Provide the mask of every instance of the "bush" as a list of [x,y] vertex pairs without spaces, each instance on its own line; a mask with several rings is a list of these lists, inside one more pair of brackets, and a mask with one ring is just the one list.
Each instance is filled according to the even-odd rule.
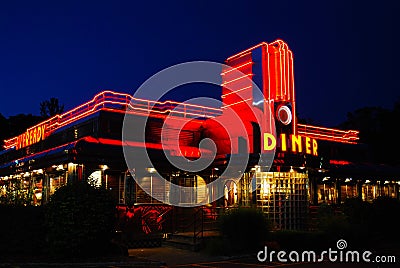
[[343,212],[348,222],[350,230],[349,238],[354,245],[359,246],[366,246],[373,241],[371,241],[371,237],[374,233],[373,220],[373,209],[372,204],[361,200],[360,198],[349,198],[351,199],[346,199],[343,205]]
[[341,212],[336,210],[336,208],[328,205],[321,205],[318,210],[318,222],[317,226],[319,231],[325,234],[327,240],[331,243],[339,239],[343,239],[349,236],[350,230],[350,226],[346,216]]
[[387,197],[377,197],[372,204],[357,198],[346,199],[340,210],[335,210],[334,206],[327,206],[321,205],[319,209],[318,218],[318,224],[319,230],[323,232],[329,241],[333,242],[338,239],[345,239],[354,246],[363,247],[371,246],[377,243],[397,242],[400,237],[400,232],[398,228],[400,224],[400,201],[396,199]]
[[371,226],[370,225],[373,218],[373,212],[371,203],[370,203],[363,201],[359,198],[350,198],[345,200],[343,207],[343,211],[345,215],[346,215],[348,219],[350,224],[360,227],[365,228],[370,228]]
[[85,182],[76,182],[78,183],[68,184],[58,189],[46,206],[46,221],[48,232],[47,236],[50,253],[55,257],[66,257],[64,258],[79,257],[104,256],[108,251],[114,228],[115,212],[115,205],[113,200],[108,191],[104,189],[91,186]]
[[260,248],[266,240],[270,227],[269,222],[263,213],[259,210],[247,208],[237,208],[229,211],[221,216],[219,220],[219,227],[224,239],[224,245],[225,249],[231,252],[245,252]]

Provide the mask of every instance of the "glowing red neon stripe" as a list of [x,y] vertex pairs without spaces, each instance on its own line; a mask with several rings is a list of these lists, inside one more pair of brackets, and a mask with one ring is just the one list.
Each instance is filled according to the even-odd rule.
[[227,81],[223,83],[222,82],[222,86],[224,86],[228,84],[239,80],[244,78],[253,76],[253,74],[246,74],[248,75],[244,75],[235,79]]
[[352,164],[352,163],[346,160],[331,160],[333,159],[329,160],[329,163],[333,165],[348,165]]
[[251,85],[246,87],[245,87],[238,90],[227,93],[222,95],[221,98],[225,98],[227,96],[231,94],[237,93],[246,89],[248,89],[252,87]]
[[16,159],[10,162],[14,162],[16,161],[20,162],[27,158],[30,158],[35,156],[41,154],[56,150],[65,146],[70,145],[68,144],[73,144],[79,141],[75,141],[73,142],[64,144],[56,147],[39,152],[38,152],[34,154],[29,155],[22,158]]
[[246,63],[238,66],[232,66],[232,69],[230,69],[227,71],[221,73],[222,77],[223,76],[226,74],[239,69],[243,67],[254,63],[251,61],[250,61]]
[[343,137],[326,134],[318,133],[313,133],[302,131],[298,131],[299,134],[303,134],[307,136],[311,136],[315,137],[326,138],[337,140],[345,140],[343,141],[355,140],[351,137]]
[[[131,103],[147,107],[143,108],[134,107],[134,109],[140,109],[153,112],[164,113],[164,114],[169,112],[200,117],[213,117],[217,115],[221,112],[221,109],[193,104],[181,103],[173,101],[166,101],[162,102],[146,100],[134,98],[128,94],[118,93],[107,90],[97,94],[93,99],[75,108],[60,115],[56,115],[28,129],[29,130],[43,124],[47,124],[47,128],[46,135],[51,132],[62,127],[101,110],[106,109],[115,111],[125,109],[128,105],[132,107]],[[5,143],[4,148],[9,149],[16,146],[17,136],[4,141]],[[168,104],[168,107],[178,106],[178,109],[183,109],[183,111],[168,109],[161,111],[152,110],[151,108],[165,109]],[[109,108],[108,105],[121,105],[121,108]]]
[[347,133],[352,133],[359,134],[359,131],[355,130],[343,130],[331,128],[316,126],[301,124],[297,124],[299,128],[300,127],[306,129],[310,129],[323,130],[336,132]]
[[236,102],[228,105],[225,105],[221,108],[225,108],[235,105],[246,102],[251,100],[251,98],[248,98],[248,99]]
[[355,144],[359,139],[358,135],[360,131],[352,130],[348,130],[346,131],[337,129],[322,127],[313,126],[300,124],[297,124],[299,134],[303,134],[306,136],[313,137],[321,140],[325,140],[338,142]]
[[227,61],[229,61],[235,58],[237,58],[245,55],[246,54],[250,53],[252,50],[261,46],[264,45],[268,46],[268,43],[264,42],[261,43],[256,45],[250,48],[236,54],[228,58],[227,57]]
[[348,140],[357,140],[360,139],[356,136],[337,135],[336,135],[333,133],[319,133],[307,131],[298,130],[299,133],[310,135],[325,137],[329,137],[334,138]]

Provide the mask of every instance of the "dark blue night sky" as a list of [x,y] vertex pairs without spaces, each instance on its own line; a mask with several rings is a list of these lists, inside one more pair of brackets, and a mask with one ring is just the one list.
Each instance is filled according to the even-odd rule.
[[[196,60],[207,60],[223,62],[227,57],[262,41],[270,42],[278,38],[286,41],[295,55],[295,74],[298,112],[301,117],[314,119],[315,123],[332,126],[344,121],[348,112],[364,106],[382,106],[390,108],[399,95],[400,72],[398,47],[399,43],[400,9],[392,1],[181,1],[2,1],[0,5],[0,86],[1,92],[0,113],[7,116],[23,113],[39,114],[39,102],[57,96],[68,110],[90,99],[101,90],[108,89],[131,93],[154,73],[174,64]],[[200,95],[220,97],[220,90],[214,87],[201,87],[198,92],[190,91],[186,96]]]

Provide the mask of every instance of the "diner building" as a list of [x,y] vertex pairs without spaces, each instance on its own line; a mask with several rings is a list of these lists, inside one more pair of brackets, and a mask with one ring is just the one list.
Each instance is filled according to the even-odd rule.
[[[222,107],[216,108],[172,101],[160,101],[138,99],[128,94],[108,90],[100,92],[90,100],[75,108],[47,119],[17,136],[4,141],[4,149],[0,153],[0,195],[23,193],[30,197],[33,205],[45,204],[58,188],[70,182],[84,179],[92,184],[104,187],[112,193],[116,204],[139,207],[153,206],[168,207],[168,202],[185,206],[198,204],[205,208],[228,208],[243,206],[260,208],[272,221],[276,229],[298,230],[307,228],[310,206],[323,203],[340,204],[348,198],[357,197],[366,201],[371,201],[380,196],[399,198],[400,177],[397,169],[370,163],[365,157],[367,150],[365,145],[359,143],[358,130],[343,130],[302,124],[297,121],[294,83],[293,54],[285,42],[278,40],[271,43],[262,43],[230,57],[226,61],[227,68],[222,69]],[[124,148],[143,146],[132,137],[127,140],[122,138],[122,128],[126,115],[135,118],[148,117],[145,132],[145,147],[154,165],[138,177],[129,169],[124,157]],[[209,168],[196,172],[189,172],[178,169],[168,161],[168,156],[177,156],[195,160],[202,156],[198,146],[204,137],[215,141],[217,153]],[[246,155],[246,167],[240,179],[222,177],[222,186],[214,189],[203,187],[220,177],[233,155]],[[247,134],[243,136],[238,132],[231,136],[224,132],[221,122],[231,121],[227,109],[237,114]],[[162,129],[168,127],[176,134],[178,145],[170,144],[162,147]],[[185,195],[177,196],[172,194],[169,187],[158,175],[177,185],[190,187]],[[262,154],[274,153],[272,160],[263,163]],[[180,129],[173,123],[183,120],[187,123]],[[254,90],[254,83],[261,89],[261,95]],[[214,202],[213,195],[223,196]],[[276,132],[268,132],[272,127]],[[164,199],[166,204],[159,202]]]

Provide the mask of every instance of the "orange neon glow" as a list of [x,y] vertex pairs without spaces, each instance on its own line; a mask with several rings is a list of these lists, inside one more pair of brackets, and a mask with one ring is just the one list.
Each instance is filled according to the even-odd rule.
[[275,136],[270,133],[264,133],[264,150],[267,151],[275,149],[276,147],[277,142]]
[[302,142],[301,136],[295,135],[291,135],[292,144],[291,142],[292,148],[292,152],[300,152],[301,154],[302,150],[302,144],[301,140]]
[[41,124],[36,127],[28,129],[26,132],[17,136],[16,144],[16,148],[17,150],[23,147],[25,147],[33,144],[45,139],[46,124]]
[[318,155],[317,151],[318,147],[318,144],[316,140],[314,139],[312,139],[313,149],[313,155],[317,156]]
[[287,150],[287,146],[286,135],[287,134],[283,133],[281,135],[281,150],[284,152],[288,151]]
[[[289,145],[291,145],[291,152],[296,153],[305,153],[311,155],[318,156],[318,144],[316,140],[310,137],[297,135],[290,135],[289,138],[290,138]],[[274,149],[278,146],[277,139],[273,134],[269,133],[264,133],[263,138],[263,147],[265,151],[269,151]],[[279,136],[280,140],[280,152],[286,152],[288,148],[287,147],[288,143],[286,134],[284,132]]]
[[311,138],[307,136],[306,138],[305,136],[305,146],[306,144],[305,149],[307,154],[311,154]]

